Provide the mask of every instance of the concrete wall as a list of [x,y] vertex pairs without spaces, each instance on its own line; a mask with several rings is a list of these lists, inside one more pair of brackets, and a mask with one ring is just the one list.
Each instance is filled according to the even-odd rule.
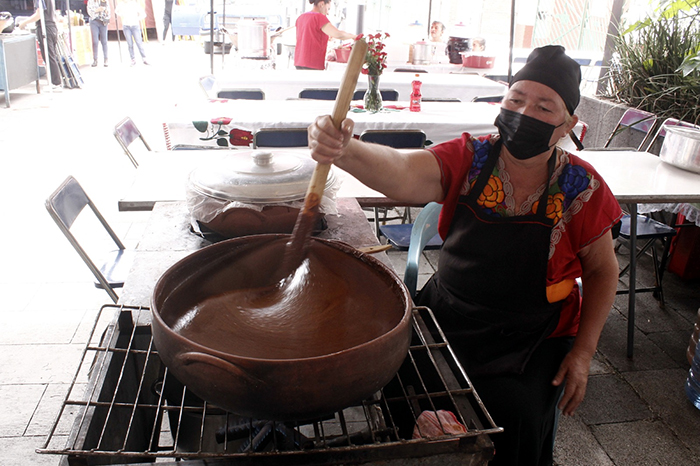
[[[598,147],[603,147],[608,137],[612,132],[623,113],[628,107],[622,104],[587,96],[582,96],[581,101],[575,113],[578,115],[580,120],[588,124],[588,130],[584,138],[583,143],[585,147],[590,149]],[[638,131],[633,130],[631,131],[625,131],[617,135],[609,147],[638,147],[645,135]]]

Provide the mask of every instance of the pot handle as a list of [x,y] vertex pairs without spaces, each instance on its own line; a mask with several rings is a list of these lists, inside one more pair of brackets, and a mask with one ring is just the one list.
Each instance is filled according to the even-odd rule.
[[235,377],[245,379],[247,383],[258,387],[265,384],[262,380],[249,374],[246,370],[224,359],[209,354],[198,352],[186,352],[178,355],[177,358],[183,365],[189,365],[195,363],[207,364],[215,367]]

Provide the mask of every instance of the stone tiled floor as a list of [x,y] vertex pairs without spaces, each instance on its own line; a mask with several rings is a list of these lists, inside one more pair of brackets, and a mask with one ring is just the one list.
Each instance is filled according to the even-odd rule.
[[[148,213],[118,213],[117,204],[135,171],[111,135],[114,124],[127,115],[132,116],[154,150],[166,148],[160,122],[174,104],[203,99],[196,79],[210,72],[210,59],[195,42],[147,44],[151,66],[129,67],[126,45],[110,42],[110,67],[81,67],[85,83],[84,89],[37,95],[31,85],[12,92],[12,108],[0,108],[0,149],[4,168],[0,192],[4,228],[0,232],[0,296],[0,353],[4,356],[0,368],[0,465],[58,465],[58,457],[33,452],[42,445],[72,378],[99,306],[110,301],[106,293],[92,287],[91,275],[48,216],[42,203],[67,175],[75,175],[129,247],[137,244]],[[560,465],[700,465],[700,412],[687,401],[683,389],[688,367],[684,354],[700,302],[699,283],[685,283],[672,273],[665,277],[666,309],[662,310],[650,295],[640,296],[636,321],[635,356],[631,361],[625,355],[626,327],[626,297],[619,297],[605,327],[593,366],[586,400],[575,417],[561,419],[555,456]],[[437,252],[427,252],[421,270],[427,272],[436,262]],[[405,253],[390,252],[397,270],[403,270]],[[650,267],[645,259],[640,266],[640,275],[648,280]]]

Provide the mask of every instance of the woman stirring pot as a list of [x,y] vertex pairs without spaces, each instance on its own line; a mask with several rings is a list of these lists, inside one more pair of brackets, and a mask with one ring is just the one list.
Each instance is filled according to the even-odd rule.
[[[415,300],[432,309],[490,413],[505,432],[493,436],[496,452],[493,465],[551,465],[556,408],[571,416],[584,398],[591,360],[616,293],[618,271],[611,230],[621,216],[621,210],[609,188],[590,164],[556,146],[574,127],[579,119],[573,113],[579,102],[580,67],[559,45],[534,49],[525,66],[513,78],[495,123],[499,134],[477,137],[468,134],[426,150],[400,152],[385,146],[364,143],[352,138],[353,121],[346,119],[337,131],[328,117],[321,117],[309,127],[309,144],[318,163],[334,163],[385,196],[410,203],[442,202],[439,231],[444,241],[437,271]],[[582,297],[575,280],[580,276],[585,292]]]
[[304,13],[297,18],[296,25],[296,42],[294,62],[297,69],[310,70],[324,70],[326,53],[329,37],[342,40],[354,39],[356,35],[338,29],[332,25],[327,17],[330,8],[331,0],[308,0],[313,6],[311,11]]

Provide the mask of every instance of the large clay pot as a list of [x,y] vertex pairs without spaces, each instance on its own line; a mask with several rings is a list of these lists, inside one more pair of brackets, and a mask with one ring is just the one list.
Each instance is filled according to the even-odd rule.
[[377,260],[343,243],[312,238],[307,259],[308,269],[295,293],[285,291],[280,305],[286,309],[278,313],[273,306],[263,311],[241,311],[236,300],[242,291],[263,288],[277,268],[290,235],[255,235],[227,240],[197,251],[171,267],[158,281],[152,299],[154,341],[161,358],[172,373],[193,392],[206,401],[243,416],[275,420],[303,420],[330,414],[369,397],[391,380],[406,356],[411,334],[411,302],[407,289],[394,272]]

